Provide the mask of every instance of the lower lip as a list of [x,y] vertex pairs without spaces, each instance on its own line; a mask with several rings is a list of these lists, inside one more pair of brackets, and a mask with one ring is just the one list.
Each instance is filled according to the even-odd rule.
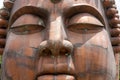
[[43,75],[45,76],[41,76],[36,79],[38,80],[75,80],[75,77],[70,75]]

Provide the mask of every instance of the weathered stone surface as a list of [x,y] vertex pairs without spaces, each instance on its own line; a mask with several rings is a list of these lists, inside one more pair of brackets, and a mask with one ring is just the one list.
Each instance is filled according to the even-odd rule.
[[[119,38],[119,32],[120,34],[119,25],[120,21],[118,20],[119,16],[117,15],[118,11],[116,9],[114,5],[114,1],[110,1],[106,0],[102,1],[98,0],[17,0],[13,1],[9,0],[4,1],[5,6],[8,10],[11,9],[9,21],[9,24],[6,18],[0,18],[0,25],[5,25],[8,27],[7,36],[7,40],[2,37],[0,39],[0,46],[1,44],[0,52],[2,53],[4,49],[3,57],[2,72],[2,80],[116,80],[116,62],[118,55],[116,58],[114,54],[120,52],[119,43],[120,43]],[[0,30],[0,34],[5,36],[6,34],[5,28],[1,27]],[[4,16],[2,10],[1,14]],[[6,43],[5,49],[3,47]],[[103,7],[104,4],[104,9]]]

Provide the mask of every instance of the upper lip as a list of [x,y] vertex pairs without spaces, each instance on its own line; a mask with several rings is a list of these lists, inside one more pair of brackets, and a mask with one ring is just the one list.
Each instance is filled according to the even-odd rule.
[[[59,67],[56,67],[56,69],[54,69],[54,63],[52,67],[49,66],[49,64],[46,65],[46,67],[43,66],[44,67],[44,70],[41,71],[38,71],[37,77],[40,77],[40,76],[45,76],[45,75],[71,75],[71,76],[75,76],[75,71],[74,68],[69,67],[66,65],[66,66],[59,66]],[[46,69],[46,68],[48,68]],[[64,64],[63,65],[64,65]],[[53,70],[54,69],[54,70]]]

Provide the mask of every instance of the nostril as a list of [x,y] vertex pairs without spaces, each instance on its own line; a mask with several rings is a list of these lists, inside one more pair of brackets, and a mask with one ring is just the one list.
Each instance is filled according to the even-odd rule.
[[60,54],[63,55],[67,55],[65,56],[70,55],[71,52],[69,52],[71,51],[65,48],[61,48],[60,50]]
[[66,56],[70,55],[73,49],[73,47],[72,43],[66,40],[63,40],[63,44],[61,49],[60,50],[60,54],[62,55],[66,55]]
[[51,50],[47,48],[45,49],[43,49],[42,54],[42,56],[51,56],[52,54]]
[[[66,40],[63,40],[63,42],[60,42],[58,45],[58,40],[56,43],[55,41],[49,42],[51,41],[44,41],[40,44],[39,49],[39,55],[42,56],[55,56],[62,55],[66,55],[66,56],[71,54],[73,50],[73,46],[72,43]],[[52,43],[54,42],[54,44]]]

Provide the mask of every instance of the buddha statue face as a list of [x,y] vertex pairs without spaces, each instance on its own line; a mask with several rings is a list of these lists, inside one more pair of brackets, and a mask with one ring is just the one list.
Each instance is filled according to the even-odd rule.
[[102,6],[100,0],[59,0],[54,2],[53,0],[16,0],[14,4],[14,6],[11,13],[11,18],[9,24],[9,28],[6,45],[3,57],[3,66],[2,64],[3,71],[2,76],[2,80],[90,80],[114,80],[116,72],[115,67],[115,62],[114,55],[111,44],[109,35],[107,28],[108,27],[105,21],[104,17],[105,17]]

